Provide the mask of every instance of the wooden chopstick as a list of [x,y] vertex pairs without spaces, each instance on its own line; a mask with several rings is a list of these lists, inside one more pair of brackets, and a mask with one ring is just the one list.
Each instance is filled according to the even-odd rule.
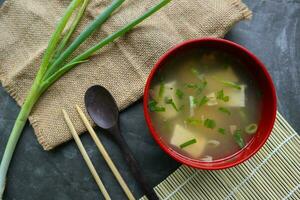
[[77,112],[78,112],[83,122],[99,150],[105,160],[122,188],[129,200],[135,200],[135,199],[132,193],[124,180],[113,162],[110,157],[105,148],[101,142],[99,138],[92,127],[83,111],[81,109],[77,104],[76,106]]
[[95,168],[86,151],[77,133],[73,124],[70,119],[69,115],[67,114],[65,110],[62,110],[65,120],[75,141],[86,163],[98,186],[103,195],[106,200],[111,200],[111,199],[107,191],[98,174],[95,169]]

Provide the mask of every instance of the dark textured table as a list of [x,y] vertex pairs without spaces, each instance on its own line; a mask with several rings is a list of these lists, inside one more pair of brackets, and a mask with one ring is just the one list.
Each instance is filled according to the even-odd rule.
[[[300,0],[247,0],[243,1],[253,10],[253,21],[239,23],[225,38],[244,45],[258,56],[266,65],[274,80],[277,89],[278,101],[278,109],[296,130],[300,131],[300,33]],[[7,188],[4,199],[29,200],[48,200],[57,199],[61,200],[101,199],[102,197],[81,156],[74,142],[70,142],[50,152],[45,152],[38,143],[31,127],[27,123],[22,137],[16,150],[8,176]],[[121,128],[129,144],[153,186],[161,181],[177,168],[179,164],[172,160],[162,152],[149,135],[143,116],[142,105],[140,101],[123,111],[121,115]],[[124,195],[88,134],[82,136],[82,140],[98,171],[113,199],[125,199]],[[1,158],[11,129],[19,109],[14,100],[0,86],[0,156]],[[138,198],[142,195],[128,169],[117,147],[105,135],[100,134],[101,138],[109,151],[112,158],[134,193]]]

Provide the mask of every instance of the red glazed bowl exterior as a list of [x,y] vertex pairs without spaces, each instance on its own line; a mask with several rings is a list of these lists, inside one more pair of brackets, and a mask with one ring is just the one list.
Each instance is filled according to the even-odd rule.
[[[245,161],[255,154],[266,142],[272,130],[276,116],[276,94],[274,85],[271,78],[264,65],[255,55],[245,48],[233,42],[224,39],[210,38],[197,39],[189,40],[179,44],[171,49],[162,56],[153,67],[147,80],[144,92],[143,104],[144,108],[144,115],[151,134],[154,139],[165,152],[173,158],[183,164],[196,168],[210,170],[215,170],[229,168],[239,164]],[[150,84],[152,80],[159,68],[163,67],[165,63],[169,58],[178,54],[184,54],[184,52],[193,48],[208,48],[228,52],[241,60],[246,69],[257,83],[262,92],[262,99],[261,106],[262,104],[261,116],[258,127],[258,130],[254,137],[248,145],[240,151],[231,157],[226,159],[209,162],[201,162],[201,161],[189,158],[180,154],[171,148],[162,140],[161,140],[152,123],[149,112],[148,105]]]

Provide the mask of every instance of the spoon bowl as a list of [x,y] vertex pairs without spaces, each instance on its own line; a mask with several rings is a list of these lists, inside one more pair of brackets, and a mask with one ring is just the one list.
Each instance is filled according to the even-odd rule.
[[119,113],[119,111],[116,103],[115,100],[111,94],[104,87],[97,85],[91,87],[86,91],[84,101],[85,99],[85,104],[88,112],[90,116],[96,124],[100,127],[104,129],[108,129],[114,126],[118,123]]

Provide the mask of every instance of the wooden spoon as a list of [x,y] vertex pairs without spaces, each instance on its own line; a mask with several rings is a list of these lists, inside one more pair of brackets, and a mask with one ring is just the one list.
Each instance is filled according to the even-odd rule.
[[88,112],[91,117],[97,125],[103,129],[107,130],[113,137],[116,142],[120,148],[123,155],[128,164],[133,175],[140,185],[143,191],[149,200],[157,200],[159,199],[152,187],[150,187],[144,175],[141,171],[139,166],[132,153],[128,145],[122,135],[120,131],[119,124],[119,111],[115,100],[108,90],[101,86],[97,85],[91,87],[86,91],[85,96],[85,105]]

